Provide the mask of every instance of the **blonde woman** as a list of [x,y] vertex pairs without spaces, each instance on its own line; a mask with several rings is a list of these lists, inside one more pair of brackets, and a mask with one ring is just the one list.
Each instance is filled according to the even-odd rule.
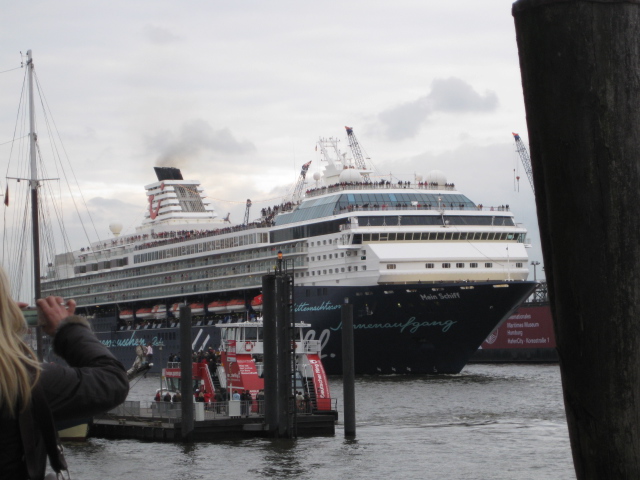
[[45,419],[35,397],[42,398],[49,407],[55,420],[86,418],[115,407],[126,399],[129,387],[125,369],[97,339],[90,329],[88,322],[82,317],[74,315],[76,306],[73,300],[64,301],[61,297],[50,297],[38,300],[39,318],[44,331],[53,337],[52,343],[55,353],[67,361],[69,366],[54,364],[39,364],[31,348],[23,340],[27,327],[19,306],[10,299],[7,275],[0,269],[0,432],[0,477],[4,480],[38,480],[44,477],[47,455],[46,446]]

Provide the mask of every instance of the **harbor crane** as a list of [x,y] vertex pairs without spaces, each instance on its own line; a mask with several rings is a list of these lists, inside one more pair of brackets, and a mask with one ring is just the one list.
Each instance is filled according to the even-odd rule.
[[[358,142],[356,137],[351,127],[345,126],[347,132],[349,144],[353,154],[356,166],[360,170],[364,172],[367,168],[365,160]],[[361,173],[367,183],[370,180],[369,173]]]
[[514,137],[517,151],[521,159],[524,168],[531,186],[532,190],[535,196],[535,189],[533,179],[532,166],[529,154],[525,146],[518,133],[511,132]]
[[297,182],[294,190],[293,197],[294,202],[301,199],[302,190],[304,186],[307,172],[309,168],[312,161],[310,161],[302,165],[301,172]]

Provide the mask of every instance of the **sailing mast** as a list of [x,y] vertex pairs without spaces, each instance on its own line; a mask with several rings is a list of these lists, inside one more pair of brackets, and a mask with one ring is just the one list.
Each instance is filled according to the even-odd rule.
[[[35,300],[39,299],[41,295],[40,250],[39,231],[38,194],[37,161],[37,154],[36,147],[37,135],[35,131],[35,116],[33,88],[33,66],[32,51],[28,49],[27,54],[28,84],[29,95],[30,149],[30,178],[32,229],[33,265],[34,285],[34,294]],[[36,333],[36,343],[38,360],[43,361],[43,356],[42,339],[41,328],[37,326]]]

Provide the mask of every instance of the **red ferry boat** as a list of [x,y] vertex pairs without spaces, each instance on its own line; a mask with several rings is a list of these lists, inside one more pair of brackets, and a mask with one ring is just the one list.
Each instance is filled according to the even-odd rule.
[[[221,329],[220,358],[214,370],[205,362],[192,364],[193,390],[205,392],[205,398],[214,398],[219,391],[226,404],[228,398],[232,398],[234,392],[250,392],[252,399],[247,413],[262,413],[264,410],[258,395],[264,388],[264,368],[263,357],[264,351],[262,322],[241,322],[215,325]],[[336,411],[335,403],[331,398],[330,389],[326,374],[320,358],[321,352],[321,344],[319,340],[304,339],[303,329],[308,328],[310,324],[296,323],[295,340],[293,345],[295,353],[295,391],[291,394],[299,393],[306,402],[298,406],[301,413],[330,413]],[[172,362],[163,371],[168,391],[180,391],[181,363]]]

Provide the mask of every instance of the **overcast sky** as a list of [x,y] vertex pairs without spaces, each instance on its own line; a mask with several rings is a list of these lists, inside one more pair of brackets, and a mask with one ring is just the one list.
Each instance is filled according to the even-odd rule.
[[[216,1],[180,3],[160,0],[94,2],[59,0],[52,2],[5,2],[0,26],[0,132],[0,154],[5,167],[14,130],[24,70],[6,71],[20,66],[20,51],[33,50],[36,72],[99,233],[108,238],[108,223],[119,221],[131,232],[142,218],[146,203],[143,185],[156,181],[152,166],[160,165],[180,167],[186,179],[200,180],[220,216],[230,212],[232,221],[242,222],[246,198],[253,200],[252,219],[263,206],[276,204],[298,176],[302,164],[312,159],[309,179],[321,165],[314,147],[319,136],[346,138],[344,125],[353,127],[360,144],[380,172],[406,181],[438,168],[470,199],[485,206],[509,204],[531,236],[530,260],[542,261],[533,194],[517,156],[511,132],[518,132],[528,142],[511,2],[502,0],[446,2],[427,0],[400,0],[385,2]],[[518,193],[514,187],[514,169],[521,178]]]

